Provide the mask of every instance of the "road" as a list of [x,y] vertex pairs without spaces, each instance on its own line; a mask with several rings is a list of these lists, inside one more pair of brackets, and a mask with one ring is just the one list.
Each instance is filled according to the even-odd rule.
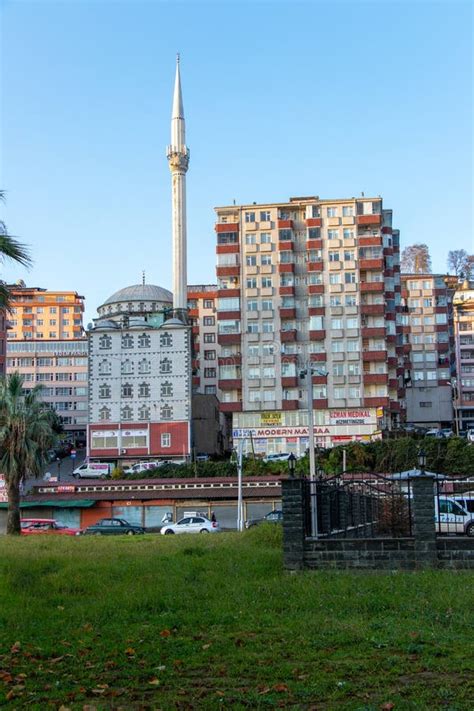
[[[58,462],[54,461],[47,465],[44,470],[44,476],[48,473],[53,477],[58,477],[59,481],[65,483],[76,481],[72,475],[73,470],[81,464],[82,464],[86,456],[86,449],[82,449],[77,451],[77,454],[74,460],[69,456],[62,459]],[[45,478],[41,479],[33,479],[28,480],[25,485],[24,493],[29,493],[34,486],[38,486],[41,481],[45,482]]]

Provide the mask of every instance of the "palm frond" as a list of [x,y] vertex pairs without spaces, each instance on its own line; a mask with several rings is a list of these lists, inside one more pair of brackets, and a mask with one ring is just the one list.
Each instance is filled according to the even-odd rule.
[[8,234],[0,234],[0,259],[4,260],[7,259],[11,260],[26,267],[30,267],[33,262],[27,246]]

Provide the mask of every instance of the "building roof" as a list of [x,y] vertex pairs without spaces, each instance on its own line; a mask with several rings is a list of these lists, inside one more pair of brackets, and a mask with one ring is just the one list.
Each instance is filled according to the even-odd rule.
[[152,284],[139,284],[126,287],[119,290],[113,294],[104,302],[103,306],[115,303],[126,302],[139,302],[152,301],[172,303],[173,299],[172,293],[166,289]]

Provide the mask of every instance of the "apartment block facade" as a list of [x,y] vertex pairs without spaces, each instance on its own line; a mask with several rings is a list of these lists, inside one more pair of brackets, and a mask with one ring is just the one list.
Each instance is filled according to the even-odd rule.
[[193,369],[192,386],[195,393],[219,396],[218,385],[218,357],[219,347],[217,335],[217,285],[212,283],[207,285],[188,285],[188,314],[192,329],[193,358],[192,365]]
[[381,197],[327,200],[312,197],[291,199],[285,203],[216,207],[218,300],[217,307],[221,409],[232,417],[233,439],[245,439],[245,447],[264,452],[292,451],[299,455],[308,447],[306,383],[300,377],[301,371],[310,368],[316,439],[322,447],[356,439],[364,440],[379,436],[382,428],[396,426],[404,403],[401,328],[397,315],[400,309],[399,232],[392,227],[392,211],[384,208]]
[[402,274],[402,312],[399,318],[402,324],[403,340],[404,375],[406,390],[406,422],[429,427],[450,427],[453,421],[453,380],[456,370],[453,313],[453,299],[454,291],[445,275],[437,274]]
[[23,282],[10,286],[12,306],[11,314],[8,324],[8,339],[15,340],[27,340],[38,339],[64,341],[64,340],[84,337],[83,326],[84,298],[74,291],[51,291],[41,288],[25,286]]
[[5,309],[0,309],[0,376],[4,376],[6,372],[6,342],[7,338],[6,331],[7,318]]
[[456,357],[457,373],[455,393],[455,410],[459,429],[469,429],[474,428],[474,282],[467,281],[459,285],[454,296],[454,318],[456,345]]

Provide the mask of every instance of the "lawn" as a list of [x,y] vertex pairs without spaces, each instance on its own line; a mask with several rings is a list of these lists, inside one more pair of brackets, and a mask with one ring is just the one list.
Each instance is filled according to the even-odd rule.
[[309,572],[291,575],[282,570],[280,530],[263,526],[244,533],[203,536],[92,538],[0,538],[0,707],[8,709],[164,709],[269,709],[273,708],[374,710],[431,709],[473,709],[473,602],[474,574],[466,572],[368,573]]

